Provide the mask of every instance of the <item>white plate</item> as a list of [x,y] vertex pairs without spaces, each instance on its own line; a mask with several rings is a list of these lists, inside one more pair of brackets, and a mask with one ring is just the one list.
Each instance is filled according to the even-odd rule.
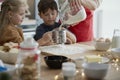
[[112,53],[118,56],[120,56],[120,48],[112,48],[111,51]]
[[[105,63],[109,62],[109,59],[106,57],[102,57],[102,62],[100,63]],[[82,56],[78,58],[73,58],[73,60],[77,61],[75,60],[80,60],[83,61],[81,60],[85,61],[84,57]]]
[[120,48],[112,48],[111,51],[118,53],[120,53]]

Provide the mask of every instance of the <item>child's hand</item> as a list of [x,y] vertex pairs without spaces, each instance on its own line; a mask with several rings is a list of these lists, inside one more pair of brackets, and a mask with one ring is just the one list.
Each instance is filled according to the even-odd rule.
[[66,32],[67,42],[65,43],[69,44],[72,44],[76,43],[76,36],[74,34],[67,30]]
[[52,41],[52,32],[50,31],[48,32],[47,32],[43,35],[44,39],[48,41]]
[[69,38],[67,38],[66,44],[73,44],[72,40]]
[[48,32],[46,32],[43,36],[42,38],[37,41],[38,42],[40,46],[44,46],[53,45],[54,43],[52,37],[52,32],[50,31]]

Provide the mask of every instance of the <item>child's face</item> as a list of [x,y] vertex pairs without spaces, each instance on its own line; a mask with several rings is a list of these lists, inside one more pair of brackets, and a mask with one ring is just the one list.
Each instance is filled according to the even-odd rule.
[[58,14],[59,13],[55,10],[48,9],[48,11],[44,13],[41,13],[39,14],[40,16],[43,20],[46,25],[53,25],[55,22],[56,18]]
[[25,16],[25,8],[24,7],[20,7],[18,11],[19,12],[12,13],[11,20],[14,25],[20,25],[22,22]]

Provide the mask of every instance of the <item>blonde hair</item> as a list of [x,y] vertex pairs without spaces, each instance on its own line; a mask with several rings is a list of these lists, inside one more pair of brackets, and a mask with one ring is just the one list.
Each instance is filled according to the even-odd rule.
[[1,6],[0,17],[0,28],[4,27],[6,25],[10,24],[10,16],[8,14],[9,11],[13,12],[17,12],[18,11],[20,7],[24,6],[27,7],[27,5],[24,0],[4,0],[4,1]]

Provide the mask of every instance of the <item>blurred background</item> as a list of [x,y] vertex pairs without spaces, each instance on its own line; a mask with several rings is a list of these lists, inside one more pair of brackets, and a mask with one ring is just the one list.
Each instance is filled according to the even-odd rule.
[[[120,0],[103,0],[103,2],[99,8],[94,12],[94,34],[95,38],[103,37],[112,38],[114,29],[120,29],[120,8],[119,10],[120,4],[119,6]],[[24,32],[25,37],[27,35],[31,35],[33,36],[35,32],[36,27],[43,22],[39,17],[38,14],[37,5],[40,0],[30,0],[26,1],[28,2],[30,14],[26,15],[25,19],[20,27],[22,27]],[[0,0],[1,3],[4,0]],[[58,18],[57,21],[59,18],[58,16]]]
[[94,33],[95,37],[107,37],[112,38],[114,29],[120,29],[120,14],[119,16],[120,12],[120,8],[119,10],[120,4],[119,6],[120,0],[103,0],[103,2],[101,6],[95,11],[94,20]]

